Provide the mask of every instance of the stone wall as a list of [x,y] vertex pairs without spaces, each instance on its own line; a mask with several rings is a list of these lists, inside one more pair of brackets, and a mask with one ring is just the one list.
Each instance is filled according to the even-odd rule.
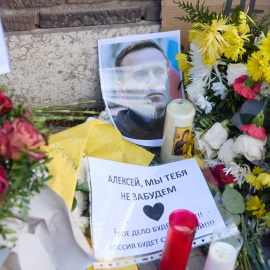
[[90,107],[99,107],[104,106],[99,83],[97,45],[98,40],[112,37],[156,32],[160,31],[160,0],[0,0],[1,12],[1,17],[5,33],[12,68],[12,72],[0,76],[0,84],[6,84],[13,94],[16,103],[24,102],[29,106],[34,108],[46,105],[53,105],[95,99],[96,103]]

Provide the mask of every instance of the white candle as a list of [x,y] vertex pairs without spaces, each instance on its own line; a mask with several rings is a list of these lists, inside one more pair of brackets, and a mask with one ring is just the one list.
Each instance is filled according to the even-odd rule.
[[215,242],[210,245],[210,247],[207,258],[204,268],[204,270],[233,270],[236,260],[238,253],[238,252],[235,248],[235,247],[228,243],[224,242]]
[[195,114],[195,110],[193,104],[187,100],[179,99],[175,99],[167,106],[165,122],[164,126],[163,139],[163,143],[161,149],[161,160],[163,163],[180,160],[183,154],[185,154],[188,148],[189,142],[191,137],[191,133]]

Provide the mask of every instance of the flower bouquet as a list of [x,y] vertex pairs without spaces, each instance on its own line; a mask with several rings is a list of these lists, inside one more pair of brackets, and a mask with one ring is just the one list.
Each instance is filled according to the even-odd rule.
[[268,141],[270,133],[270,113],[269,109],[270,81],[270,34],[266,23],[270,18],[269,14],[256,23],[256,15],[249,17],[238,5],[230,16],[226,16],[226,9],[219,14],[212,12],[198,1],[195,6],[189,3],[173,1],[180,7],[186,11],[188,15],[177,18],[184,21],[194,23],[189,32],[190,49],[187,54],[183,53],[177,55],[178,64],[184,75],[184,82],[187,98],[192,102],[196,109],[194,141],[190,145],[187,157],[196,157],[202,167],[207,168],[212,172],[213,178],[212,184],[220,187],[223,192],[222,200],[225,200],[228,193],[233,191],[239,199],[236,207],[243,203],[243,207],[238,207],[236,212],[223,208],[232,215],[238,214],[239,218],[237,224],[244,237],[244,245],[237,259],[243,269],[251,269],[251,261],[257,269],[266,269],[265,263],[259,239],[270,225],[270,168],[269,164],[270,152]]
[[26,108],[21,105],[15,106],[6,92],[8,90],[3,86],[0,90],[0,248],[8,247],[12,247],[12,243],[16,242],[16,237],[12,236],[15,232],[6,226],[6,219],[17,217],[23,219],[27,217],[30,199],[43,188],[46,186],[46,182],[50,179],[46,165],[50,160],[46,157],[45,153],[39,150],[41,143],[47,143],[49,132],[44,126],[44,122],[34,115]]

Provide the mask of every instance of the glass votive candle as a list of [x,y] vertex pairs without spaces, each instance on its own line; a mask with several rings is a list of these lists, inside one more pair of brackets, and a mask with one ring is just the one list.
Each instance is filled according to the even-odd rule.
[[243,242],[243,238],[236,227],[231,228],[227,227],[222,227],[224,228],[219,228],[214,231],[212,235],[212,238],[209,250],[204,268],[204,270],[233,270],[234,268],[238,253],[242,246]]
[[195,113],[195,109],[193,105],[190,101],[181,99],[175,99],[167,106],[164,126],[163,137],[163,141],[160,155],[162,163],[166,163],[181,160],[184,154],[186,154],[190,143]]
[[198,220],[195,214],[187,210],[175,210],[170,214],[169,219],[169,226],[165,243],[159,267],[159,270],[185,270],[187,265],[189,256],[191,249],[192,244],[196,230],[196,228],[199,224]]

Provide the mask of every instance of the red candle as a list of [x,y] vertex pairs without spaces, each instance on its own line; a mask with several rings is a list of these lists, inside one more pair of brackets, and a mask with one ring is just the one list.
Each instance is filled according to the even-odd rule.
[[196,228],[199,224],[198,220],[195,214],[187,210],[176,210],[171,213],[169,217],[169,227],[166,240],[159,267],[159,270],[185,270],[187,265],[189,256],[191,249],[192,244],[196,230]]

